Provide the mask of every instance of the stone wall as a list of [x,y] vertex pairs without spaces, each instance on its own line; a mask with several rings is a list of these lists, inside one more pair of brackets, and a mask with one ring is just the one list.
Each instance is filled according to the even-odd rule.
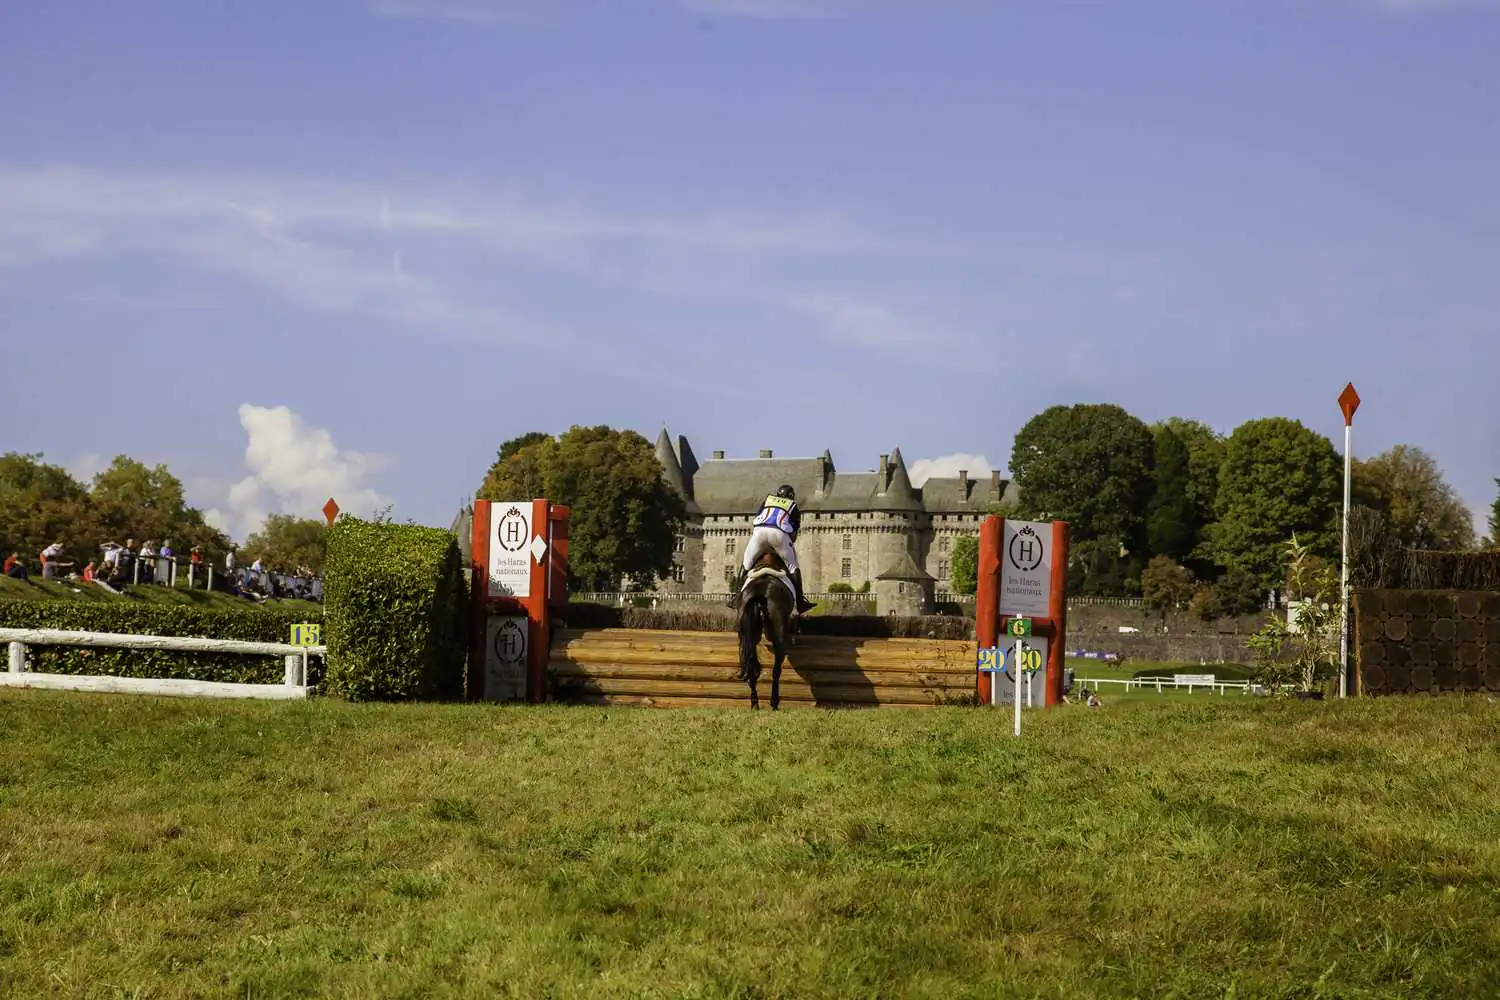
[[1353,593],[1353,645],[1355,692],[1368,695],[1490,691],[1500,693],[1500,593],[1465,591],[1360,590]]

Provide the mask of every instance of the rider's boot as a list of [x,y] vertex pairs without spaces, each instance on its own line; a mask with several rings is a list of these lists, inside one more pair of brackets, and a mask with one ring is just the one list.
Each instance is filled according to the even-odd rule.
[[725,605],[732,609],[739,610],[742,600],[742,592],[747,573],[742,567],[730,584],[731,594]]
[[799,614],[804,614],[816,606],[815,604],[806,600],[803,587],[800,566],[799,569],[790,574],[793,582],[796,593],[796,609]]

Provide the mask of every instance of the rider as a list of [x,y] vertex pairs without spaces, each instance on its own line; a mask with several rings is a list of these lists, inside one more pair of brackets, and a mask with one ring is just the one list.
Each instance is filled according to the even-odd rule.
[[742,568],[732,586],[732,593],[728,603],[729,607],[739,609],[745,579],[757,559],[768,551],[776,554],[783,562],[791,578],[794,588],[798,613],[804,613],[816,606],[805,599],[801,575],[794,547],[795,540],[800,528],[801,513],[796,503],[795,491],[792,486],[783,484],[772,494],[767,496],[753,522],[754,527],[744,555]]

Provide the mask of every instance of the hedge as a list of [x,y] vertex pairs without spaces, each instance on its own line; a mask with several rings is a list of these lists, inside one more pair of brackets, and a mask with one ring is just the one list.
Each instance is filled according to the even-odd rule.
[[[0,600],[0,627],[191,637],[287,643],[291,624],[322,622],[322,612],[256,608],[237,610],[205,610],[191,606],[114,603]],[[246,683],[281,683],[285,675],[282,658],[236,654],[29,645],[32,671],[47,673],[169,678]]]
[[354,700],[386,700],[463,697],[467,661],[466,614],[468,607],[468,584],[454,536],[448,530],[361,520],[346,516],[336,521],[328,536],[324,586],[325,625],[323,635],[329,651],[324,691]]
[[[736,613],[730,610],[646,609],[580,602],[574,602],[554,614],[554,628],[626,628],[733,632],[736,626]],[[796,618],[795,630],[799,635],[836,636],[867,638],[919,638],[975,640],[975,621],[971,618],[944,616],[905,617],[865,615],[827,615]]]

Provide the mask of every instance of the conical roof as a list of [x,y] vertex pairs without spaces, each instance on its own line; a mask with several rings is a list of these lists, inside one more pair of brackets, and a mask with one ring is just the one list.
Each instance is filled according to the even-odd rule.
[[901,556],[886,570],[876,576],[877,580],[915,581],[922,582],[934,581],[935,578],[919,567],[913,559],[909,551],[903,550]]
[[655,444],[655,455],[662,468],[662,473],[665,480],[685,501],[689,513],[695,514],[700,512],[687,487],[682,467],[672,443],[668,429],[664,424]]

